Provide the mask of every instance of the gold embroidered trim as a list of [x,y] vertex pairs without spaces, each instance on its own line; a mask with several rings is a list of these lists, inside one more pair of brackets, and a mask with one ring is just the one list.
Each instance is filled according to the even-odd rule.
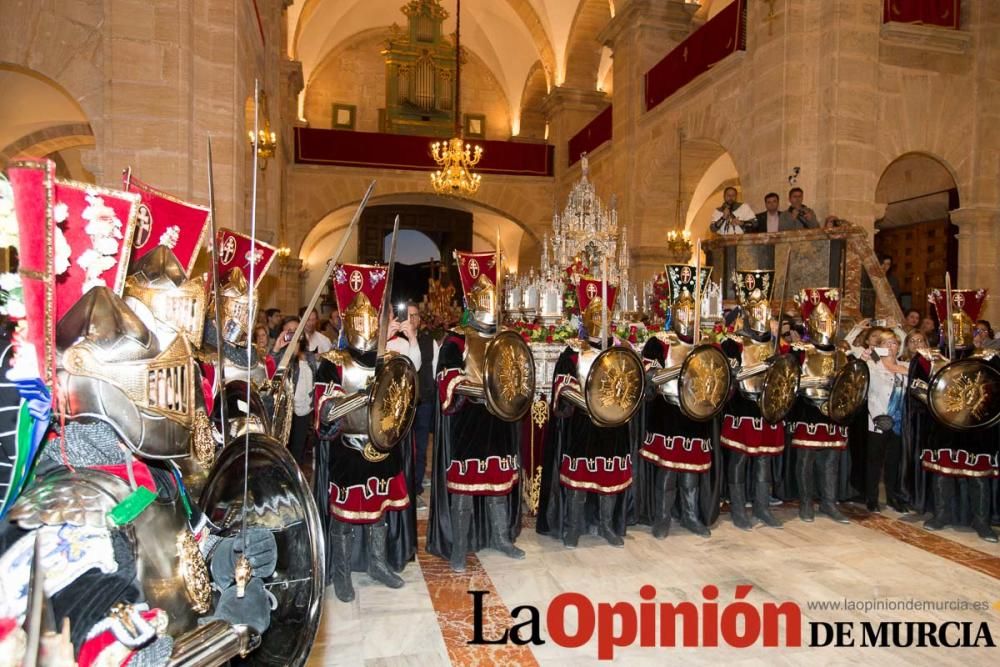
[[725,445],[731,448],[750,453],[757,453],[761,452],[773,454],[781,453],[784,449],[784,445],[776,446],[750,446],[735,440],[721,436],[720,442]]
[[1000,476],[996,469],[983,471],[978,471],[961,468],[953,468],[921,460],[921,463],[925,469],[943,474],[967,477],[975,477],[975,478]]
[[390,499],[386,499],[381,505],[378,510],[369,512],[359,512],[346,510],[335,505],[330,506],[330,510],[333,515],[339,517],[346,519],[363,520],[378,520],[387,509],[404,509],[408,507],[410,503],[408,495],[406,498],[396,500]]
[[818,449],[829,448],[844,448],[848,445],[846,440],[826,441],[818,441],[793,438],[790,443],[795,446]]
[[487,483],[475,484],[465,484],[449,481],[447,483],[448,490],[455,492],[473,493],[483,491],[509,492],[519,480],[519,473],[515,471],[510,481],[502,484],[491,484]]
[[630,487],[632,483],[632,478],[621,484],[614,486],[603,486],[596,483],[588,482],[581,482],[570,479],[564,475],[560,473],[560,482],[564,485],[571,488],[583,490],[589,490],[598,491],[611,494],[620,492]]
[[711,468],[711,462],[703,465],[679,463],[666,460],[646,450],[640,450],[640,455],[650,461],[661,467],[694,472],[705,472]]

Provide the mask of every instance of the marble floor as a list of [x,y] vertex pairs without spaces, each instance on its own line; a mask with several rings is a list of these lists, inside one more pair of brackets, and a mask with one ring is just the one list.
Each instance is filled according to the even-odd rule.
[[[639,608],[641,586],[655,586],[655,602],[705,602],[703,586],[718,586],[720,613],[734,598],[737,585],[753,586],[746,600],[755,606],[792,601],[801,606],[802,647],[764,648],[760,639],[748,648],[645,648],[635,645],[614,650],[614,662],[631,665],[662,664],[667,660],[681,664],[792,665],[878,664],[888,666],[987,664],[996,654],[989,648],[863,648],[861,621],[972,622],[973,636],[985,620],[995,642],[1000,642],[1000,548],[980,540],[970,531],[925,532],[913,515],[871,515],[845,504],[853,521],[841,526],[820,515],[812,525],[798,521],[795,505],[778,507],[775,514],[787,522],[782,530],[757,527],[749,533],[735,529],[724,512],[710,539],[697,538],[676,524],[665,541],[653,540],[647,526],[630,527],[624,549],[614,549],[595,536],[583,537],[577,550],[566,550],[555,540],[535,534],[530,518],[517,544],[528,554],[524,561],[511,560],[493,550],[469,558],[467,572],[454,575],[445,562],[423,551],[426,511],[420,513],[421,544],[417,560],[402,573],[407,585],[401,590],[388,590],[362,574],[353,575],[357,597],[351,604],[340,603],[329,590],[319,635],[308,664],[376,667],[450,665],[536,665],[548,666],[600,664],[596,638],[577,648],[558,647],[547,632],[545,614],[554,595],[577,591],[596,603],[625,601]],[[531,604],[541,612],[541,645],[471,645],[473,604],[469,589],[490,591],[484,599],[485,637],[496,637],[504,628],[528,618],[525,612],[512,622],[509,610]],[[984,601],[983,610],[859,611],[810,610],[810,601],[875,600]],[[810,647],[810,622],[854,621],[854,647]],[[575,632],[576,617],[570,611],[565,631]]]

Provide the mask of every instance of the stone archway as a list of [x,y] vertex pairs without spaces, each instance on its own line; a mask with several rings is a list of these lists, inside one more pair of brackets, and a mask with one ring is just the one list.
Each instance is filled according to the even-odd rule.
[[894,159],[880,175],[874,199],[884,210],[882,217],[875,221],[875,250],[880,256],[892,258],[892,272],[899,287],[901,304],[904,309],[914,308],[926,314],[927,292],[934,287],[943,288],[945,272],[950,274],[953,284],[958,285],[958,227],[951,222],[951,212],[960,206],[959,188],[952,168],[940,158],[923,152],[908,152]]
[[92,128],[84,111],[75,98],[58,83],[36,71],[13,65],[0,63],[0,89],[5,90],[0,100],[0,169],[13,159],[48,157],[56,161],[58,174],[65,178],[93,182],[93,177],[82,165],[79,153],[79,148],[93,146],[95,142]]

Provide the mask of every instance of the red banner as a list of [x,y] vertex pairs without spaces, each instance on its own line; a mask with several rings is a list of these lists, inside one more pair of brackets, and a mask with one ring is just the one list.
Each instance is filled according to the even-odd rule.
[[732,53],[738,50],[746,50],[746,0],[735,0],[676,47],[645,74],[646,111],[652,109],[690,82]]
[[570,167],[577,162],[583,153],[588,153],[594,150],[605,142],[612,140],[612,106],[610,105],[601,112],[580,131],[570,139],[568,146],[568,163]]
[[[430,154],[430,145],[441,138],[299,127],[295,129],[295,161],[301,164],[432,171],[438,168]],[[553,176],[553,147],[546,144],[526,143],[507,141],[469,140],[483,148],[483,157],[474,170],[481,173],[533,176]]]
[[959,29],[960,5],[960,0],[884,0],[884,8],[883,23],[893,22],[910,23],[918,23],[955,29]]

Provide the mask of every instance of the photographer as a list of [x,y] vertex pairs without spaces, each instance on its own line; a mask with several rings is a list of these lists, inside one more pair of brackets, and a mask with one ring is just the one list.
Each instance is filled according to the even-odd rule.
[[[307,338],[303,335],[299,339],[297,356],[288,367],[293,386],[293,418],[287,448],[301,467],[304,462],[308,435],[312,430],[313,396],[314,379],[318,364],[315,354],[308,349]],[[280,361],[285,349],[291,341],[300,321],[299,317],[289,316],[282,319],[282,327],[272,348],[271,357],[276,363]]]
[[866,452],[865,491],[868,511],[877,513],[881,511],[879,504],[879,482],[884,478],[888,505],[898,512],[905,513],[908,509],[900,491],[900,462],[902,454],[902,417],[908,366],[897,361],[900,350],[900,340],[893,331],[884,330],[873,346],[865,348],[860,356],[869,364],[870,382],[868,394],[868,436]]
[[802,188],[794,187],[788,192],[789,207],[786,211],[782,213],[781,230],[791,230],[819,228],[819,224],[818,219],[814,211],[809,207],[803,204],[803,198],[804,194]]
[[428,443],[431,432],[434,413],[435,389],[434,369],[436,369],[439,345],[428,332],[420,330],[421,320],[418,305],[412,301],[408,301],[404,307],[397,310],[397,317],[389,325],[388,334],[390,339],[387,345],[388,349],[408,357],[417,369],[419,394],[412,429],[416,444],[414,464],[414,479],[411,487],[418,498],[417,502],[418,508],[424,504],[421,497],[423,493]]

